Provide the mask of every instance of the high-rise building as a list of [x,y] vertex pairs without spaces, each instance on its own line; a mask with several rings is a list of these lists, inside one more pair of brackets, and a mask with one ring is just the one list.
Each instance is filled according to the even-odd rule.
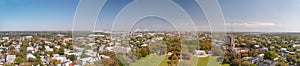
[[229,36],[228,34],[225,38],[225,44],[231,47],[235,47],[234,38],[234,37],[231,33]]

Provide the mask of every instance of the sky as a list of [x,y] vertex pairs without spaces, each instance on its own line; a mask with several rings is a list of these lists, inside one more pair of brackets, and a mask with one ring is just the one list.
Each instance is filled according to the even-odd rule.
[[79,1],[80,0],[0,0],[0,30],[3,31],[59,31],[68,30],[72,29],[72,25],[74,13],[75,13],[76,7]]
[[[193,21],[194,28],[199,31],[209,31],[211,27],[219,27],[210,25],[210,21],[207,20],[205,15],[202,10],[194,0],[135,0],[137,1],[129,0],[107,0],[99,13],[95,13],[97,17],[95,25],[85,25],[86,27],[91,26],[95,26],[95,30],[110,30],[118,28],[132,28],[131,30],[137,29],[137,28],[153,30],[165,30],[186,29],[191,29],[189,20]],[[226,26],[226,31],[243,32],[300,32],[300,13],[300,0],[217,0],[222,12],[225,19],[225,23],[219,23]],[[82,5],[79,0],[0,0],[0,31],[68,31],[72,30],[73,23],[76,16],[76,8]],[[143,14],[143,13],[147,13],[153,16],[157,16],[157,17],[143,18],[135,18],[139,20],[134,20],[135,16],[139,16]],[[164,18],[169,18],[167,21],[158,17],[170,16]],[[83,8],[83,10],[90,10],[87,8]],[[186,17],[187,13],[189,19],[188,21]],[[84,17],[81,19],[87,18],[91,18],[89,17]],[[176,27],[177,24],[180,27]]]

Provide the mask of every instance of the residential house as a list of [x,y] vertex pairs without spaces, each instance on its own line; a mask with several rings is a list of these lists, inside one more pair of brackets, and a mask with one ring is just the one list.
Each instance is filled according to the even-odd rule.
[[7,63],[14,63],[14,61],[16,57],[16,55],[7,55],[6,60]]

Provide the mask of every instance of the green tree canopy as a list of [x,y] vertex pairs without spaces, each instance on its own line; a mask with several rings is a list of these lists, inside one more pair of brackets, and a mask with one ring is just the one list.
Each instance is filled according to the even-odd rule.
[[275,51],[267,51],[264,55],[265,60],[266,59],[270,59],[271,60],[279,56],[278,55]]
[[68,58],[69,59],[72,61],[77,60],[77,57],[74,55],[69,55]]

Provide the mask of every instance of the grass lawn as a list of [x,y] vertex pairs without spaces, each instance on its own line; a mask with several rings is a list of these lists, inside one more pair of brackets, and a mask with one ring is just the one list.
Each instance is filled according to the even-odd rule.
[[206,57],[202,57],[198,58],[198,64],[196,65],[201,66],[207,66],[209,61],[210,56]]
[[151,55],[144,57],[129,65],[130,66],[157,66],[164,60],[164,56],[160,56],[152,54]]
[[118,58],[121,63],[126,65],[127,63],[125,62],[129,61],[127,59],[129,58],[122,56],[118,56]]
[[168,57],[169,59],[170,55],[166,55],[166,57],[165,55],[163,61],[158,65],[161,66],[168,66],[168,63],[167,62],[169,61]]
[[212,56],[209,61],[209,62],[207,66],[222,66],[222,64],[217,61],[217,58],[220,56]]
[[179,64],[177,65],[182,66],[197,66],[198,61],[198,57],[193,56],[189,59],[191,60],[180,60]]
[[[167,59],[171,56],[170,55],[162,56],[154,55],[152,54],[146,57],[144,57],[129,65],[132,66],[168,66],[168,63],[166,62],[170,61]],[[216,61],[217,57],[218,56],[209,56],[207,57],[199,57],[201,58],[196,57],[192,57],[191,60],[184,60],[180,61],[179,65],[182,66],[223,66]]]
[[230,64],[222,64],[222,66],[230,66]]
[[211,56],[213,57],[209,56],[207,57],[202,57],[198,58],[198,66],[221,66],[221,64],[217,62],[217,58],[219,57],[215,56]]

